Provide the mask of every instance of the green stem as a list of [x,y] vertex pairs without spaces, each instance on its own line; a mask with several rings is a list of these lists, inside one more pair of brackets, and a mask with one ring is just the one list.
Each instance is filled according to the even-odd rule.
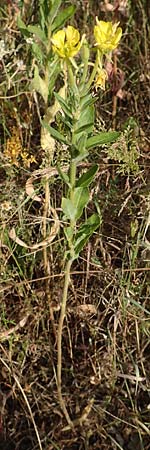
[[97,52],[97,54],[94,66],[88,82],[86,85],[86,90],[88,91],[90,89],[91,85],[93,82],[96,75],[100,60],[99,57],[99,52]]
[[73,192],[75,187],[76,177],[76,164],[75,160],[71,160],[70,165],[70,183],[71,187],[70,194],[70,199],[72,199]]
[[[63,292],[62,300],[61,309],[58,327],[57,342],[57,386],[59,403],[62,410],[69,426],[73,429],[73,424],[68,413],[62,394],[62,344],[63,326],[66,313],[66,307],[68,294],[68,290],[70,281],[70,272],[72,264],[74,257],[74,248],[73,243],[74,235],[76,224],[76,219],[72,219],[74,220],[70,220],[70,227],[72,230],[72,238],[69,246],[69,250],[70,256],[66,263],[65,272],[65,276]],[[74,192],[76,181],[76,169],[77,165],[75,160],[72,158],[70,162],[70,170],[69,174],[70,182],[70,186],[71,186],[69,191],[68,196],[73,203]],[[78,90],[74,76],[72,70],[72,68],[69,61],[66,61],[67,65],[68,73],[68,79],[70,87],[73,92],[74,96],[78,95]],[[72,145],[75,145],[75,140],[74,131],[72,128]]]
[[58,328],[57,341],[57,383],[58,397],[60,405],[68,424],[72,427],[73,427],[73,425],[66,408],[64,400],[62,394],[62,339],[63,325],[65,317],[66,311],[66,306],[68,294],[68,290],[70,281],[70,272],[72,263],[72,259],[69,259],[66,264],[65,276],[63,294],[61,309]]
[[66,60],[68,72],[69,84],[71,89],[76,97],[78,98],[79,95],[78,90],[76,83],[76,80],[73,73],[71,64],[69,60]]
[[81,91],[82,89],[83,87],[84,89],[84,83],[85,85],[87,75],[89,60],[89,47],[87,42],[85,40],[82,47],[82,59],[83,69],[83,73],[81,78],[80,85]]

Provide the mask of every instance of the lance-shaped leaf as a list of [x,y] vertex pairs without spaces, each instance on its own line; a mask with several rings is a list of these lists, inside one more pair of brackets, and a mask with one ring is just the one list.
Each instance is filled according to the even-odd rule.
[[93,105],[96,101],[97,101],[98,97],[93,97],[89,94],[84,95],[86,96],[81,97],[80,102],[80,106],[82,111],[83,110],[89,106]]
[[81,217],[84,207],[86,206],[89,200],[89,193],[87,188],[77,187],[79,188],[75,188],[73,194],[72,199],[64,198],[63,196],[62,203],[62,209],[64,214],[66,218],[72,221],[75,221]]
[[116,141],[120,135],[120,132],[113,131],[111,132],[101,132],[87,139],[87,143],[86,145],[87,149],[95,147],[101,145],[110,143]]
[[[51,25],[52,24],[54,20],[58,13],[58,11],[61,5],[62,1],[63,0],[53,0],[52,3],[52,5],[49,12],[48,17],[48,21]],[[60,13],[61,15],[61,12]]]
[[67,20],[71,18],[74,14],[76,10],[76,6],[74,5],[70,5],[65,9],[61,11],[60,12],[57,16],[53,22],[52,27],[51,26],[52,32],[53,32],[60,28],[64,26]]
[[56,129],[49,125],[43,120],[42,122],[41,120],[42,126],[46,127],[49,132],[53,138],[59,141],[60,142],[62,142],[66,144],[67,145],[69,145],[69,143],[64,136],[65,135],[63,135],[56,130]]
[[44,31],[43,31],[39,25],[28,25],[27,30],[28,28],[28,31],[36,36],[39,40],[43,42],[44,45],[47,40],[47,38]]
[[74,189],[73,198],[72,200],[74,205],[75,211],[75,218],[76,220],[80,218],[82,214],[84,208],[87,204],[89,200],[89,193],[87,188],[79,187],[78,187]]
[[79,136],[80,133],[80,136],[83,131],[84,131],[88,134],[92,132],[94,125],[94,110],[93,105],[91,105],[81,111],[79,118],[76,123],[75,126],[74,132]]
[[40,64],[43,65],[44,63],[45,56],[43,50],[39,45],[38,43],[34,42],[32,44],[32,53],[33,55]]
[[29,33],[28,28],[23,21],[20,16],[20,13],[17,17],[17,23],[18,27],[23,35],[23,36],[28,37],[30,36],[30,31]]
[[94,165],[94,166],[90,168],[87,172],[82,175],[81,176],[78,180],[76,184],[77,187],[88,187],[93,180],[98,169],[98,165]]
[[75,220],[75,211],[74,206],[71,200],[67,198],[63,197],[62,199],[61,206],[66,219],[69,219],[71,221]]
[[89,217],[85,223],[81,225],[76,234],[74,242],[74,251],[77,259],[81,251],[89,239],[93,234],[96,229],[100,226],[101,222],[101,218],[98,214],[94,214],[90,217]]
[[56,98],[61,106],[62,109],[66,115],[72,119],[73,117],[70,109],[67,104],[67,101],[61,97],[58,93],[55,92],[54,94]]

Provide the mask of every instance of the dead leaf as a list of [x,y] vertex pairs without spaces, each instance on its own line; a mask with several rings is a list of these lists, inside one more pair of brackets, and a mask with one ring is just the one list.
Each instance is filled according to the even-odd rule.
[[90,315],[93,314],[91,315],[97,314],[97,310],[95,306],[96,305],[90,304],[83,304],[78,306],[77,306],[76,310],[78,315],[82,316],[86,314],[86,315]]
[[59,231],[59,219],[57,214],[54,208],[50,207],[50,210],[53,216],[54,224],[51,228],[51,230],[49,236],[42,241],[36,244],[31,245],[33,246],[28,245],[23,241],[17,237],[16,233],[15,228],[12,228],[9,233],[9,237],[15,242],[19,245],[26,248],[34,251],[49,245],[54,239],[58,233]]

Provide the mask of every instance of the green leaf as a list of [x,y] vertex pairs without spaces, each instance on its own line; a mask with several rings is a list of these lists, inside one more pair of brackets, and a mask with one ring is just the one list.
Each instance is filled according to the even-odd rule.
[[66,227],[65,229],[64,227],[64,232],[67,240],[69,244],[70,244],[73,238],[73,234],[74,232],[72,228],[73,227]]
[[32,53],[36,58],[39,63],[40,61],[40,64],[44,64],[44,53],[40,46],[37,43],[33,42],[32,45]]
[[85,155],[86,152],[87,154],[86,150],[87,134],[83,132],[77,143],[78,152],[83,155]]
[[89,200],[89,193],[87,188],[77,187],[79,188],[75,188],[71,200],[67,198],[63,197],[62,200],[62,208],[64,215],[65,213],[66,218],[72,221],[75,221],[81,217],[84,207],[85,207]]
[[93,97],[89,94],[90,95],[85,95],[85,96],[81,98],[80,103],[81,110],[83,110],[87,108],[87,107],[92,105],[97,101],[98,97]]
[[49,72],[49,78],[50,76],[49,83],[49,95],[53,94],[52,93],[53,87],[54,89],[56,79],[58,75],[60,72],[60,62],[58,58],[54,60],[53,61],[51,65],[51,61],[48,68]]
[[62,10],[59,14],[55,19],[53,23],[51,29],[52,27],[52,32],[53,32],[60,28],[64,26],[67,20],[71,18],[74,14],[76,10],[76,6],[75,5],[71,5],[66,8],[67,9]]
[[64,136],[60,133],[54,128],[49,125],[48,125],[43,119],[42,124],[50,133],[52,137],[60,142],[62,142],[66,144],[66,145],[70,145],[69,144]]
[[72,221],[75,220],[75,211],[74,206],[71,200],[67,198],[63,197],[62,199],[61,206],[64,214],[66,218]]
[[47,38],[44,32],[39,25],[28,25],[27,29],[28,29],[29,32],[34,34],[37,38],[38,36],[38,39],[44,43],[47,41]]
[[59,111],[58,114],[58,121],[60,118],[60,122],[66,125],[66,127],[70,128],[68,129],[71,130],[72,130],[72,123],[67,120],[66,116],[63,116]]
[[23,21],[20,16],[20,13],[17,17],[17,23],[18,27],[23,35],[23,36],[28,37],[30,36],[30,31],[29,33],[28,28]]
[[120,135],[120,132],[113,131],[111,132],[103,132],[99,133],[94,136],[91,137],[87,139],[87,149],[100,145],[101,145],[116,141]]
[[37,66],[35,66],[34,73],[34,77],[31,83],[31,85],[32,89],[33,89],[40,93],[43,98],[45,102],[46,103],[47,103],[48,95],[48,89],[47,85],[44,80],[40,77],[39,72],[39,70]]
[[59,174],[62,180],[63,181],[64,181],[66,185],[70,188],[70,184],[68,175],[64,172],[62,171],[59,165],[58,164],[57,169]]
[[77,233],[76,234],[74,244],[74,249],[76,257],[77,258],[79,254],[89,239],[93,234],[95,230],[99,227],[101,223],[101,219],[98,214],[94,214],[89,218],[88,218],[86,222],[80,226],[80,227]]
[[83,108],[86,103],[92,99],[92,98],[91,94],[84,94],[86,95],[82,95],[80,99],[80,107]]
[[89,154],[86,150],[84,153],[80,154],[79,154],[72,159],[77,163],[82,161],[85,160],[85,157],[86,159]]
[[77,122],[76,121],[76,126],[74,132],[75,130],[75,134],[79,134],[83,132],[84,131],[86,131],[87,134],[92,132],[93,131],[94,123],[94,109],[93,105],[88,107],[82,111]]
[[89,193],[87,188],[79,187],[78,187],[74,189],[72,201],[74,206],[75,212],[75,218],[76,220],[80,218],[82,214],[84,208],[87,204],[89,200]]
[[53,0],[52,5],[50,9],[50,11],[48,17],[48,21],[51,25],[52,24],[54,20],[58,13],[58,11],[61,5],[62,1],[63,0]]
[[91,131],[92,133],[93,127],[93,121],[88,123],[84,125],[83,125],[75,130],[75,134],[78,135],[76,134],[80,134],[85,131],[88,135]]
[[54,94],[56,98],[61,106],[65,114],[72,119],[72,117],[73,119],[72,114],[68,106],[66,101],[64,101],[66,100],[62,98],[58,93],[54,92]]
[[76,184],[77,187],[88,187],[93,180],[96,173],[98,169],[98,165],[94,165],[94,166],[90,168],[87,172],[82,175],[81,176],[79,179]]

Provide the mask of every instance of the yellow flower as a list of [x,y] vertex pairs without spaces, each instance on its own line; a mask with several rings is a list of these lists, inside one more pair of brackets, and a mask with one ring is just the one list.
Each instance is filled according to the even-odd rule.
[[95,84],[96,90],[99,86],[102,90],[105,90],[105,85],[107,78],[108,80],[108,75],[105,69],[99,69],[98,72],[95,82]]
[[73,57],[77,54],[80,49],[83,42],[84,36],[80,41],[80,34],[78,30],[71,26],[67,26],[67,28],[59,31],[55,33],[52,37],[52,42],[53,46],[52,47],[54,52],[58,54],[61,58],[69,58]]
[[99,21],[97,17],[96,19],[97,25],[95,25],[94,30],[94,34],[97,48],[103,53],[106,53],[115,49],[117,46],[120,40],[122,35],[122,31],[121,27],[118,27],[119,23],[114,24],[111,22]]

